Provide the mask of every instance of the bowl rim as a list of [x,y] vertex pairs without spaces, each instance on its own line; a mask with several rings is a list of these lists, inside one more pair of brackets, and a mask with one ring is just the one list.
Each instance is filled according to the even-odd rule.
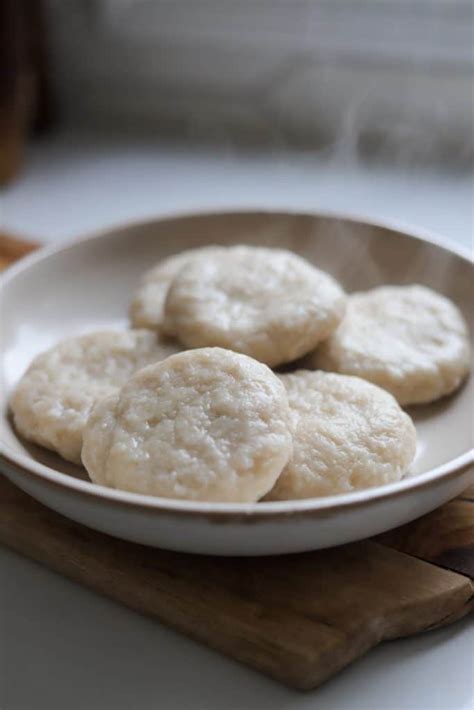
[[[0,464],[13,469],[18,473],[40,479],[48,485],[89,498],[112,504],[129,506],[159,513],[199,516],[203,515],[230,520],[243,517],[256,520],[305,514],[326,516],[335,512],[352,509],[385,500],[396,498],[443,481],[463,475],[474,463],[474,449],[470,449],[453,459],[423,473],[397,482],[353,492],[324,497],[299,500],[250,503],[223,503],[181,500],[127,492],[95,484],[55,470],[37,461],[26,454],[13,450],[0,438]],[[361,215],[328,211],[307,212],[299,210],[243,209],[220,209],[170,213],[142,220],[133,220],[111,226],[77,237],[42,247],[7,268],[0,278],[0,301],[2,293],[17,276],[30,268],[56,254],[68,251],[72,248],[107,237],[112,237],[116,231],[122,233],[155,224],[199,217],[227,216],[313,217],[351,222],[364,226],[382,228],[433,245],[451,253],[472,265],[473,260],[469,250],[431,232],[389,220],[373,220]]]

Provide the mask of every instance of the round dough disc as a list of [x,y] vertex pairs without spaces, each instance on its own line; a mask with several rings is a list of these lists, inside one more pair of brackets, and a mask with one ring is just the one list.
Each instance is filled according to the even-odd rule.
[[92,412],[85,430],[82,457],[91,478],[96,483],[128,491],[164,497],[217,502],[255,502],[271,489],[292,454],[292,441],[288,400],[284,386],[266,366],[246,356],[218,348],[207,348],[184,352],[137,372],[117,395],[97,403]]
[[412,421],[389,393],[359,378],[329,373],[301,370],[280,377],[286,387],[293,416],[294,436],[294,449],[293,456],[266,499],[271,500],[301,499],[339,494],[398,481],[407,470],[416,453],[416,432]]
[[335,329],[343,317],[346,299],[343,291],[331,276],[315,268],[302,258],[286,250],[241,246],[216,251],[195,259],[179,272],[170,287],[165,307],[165,327],[189,347],[220,346],[247,354],[271,366],[294,360],[311,350]]
[[145,330],[126,331],[128,332],[101,331],[81,336],[68,338],[35,358],[22,378],[12,396],[10,403],[16,429],[27,439],[57,452],[64,458],[77,463],[81,463],[82,433],[92,405],[96,399],[111,394],[121,387],[136,370],[167,357],[181,349],[175,343],[160,340],[155,333]]
[[184,251],[161,261],[143,275],[138,289],[134,295],[129,310],[129,316],[133,327],[163,330],[164,312],[164,306],[169,287],[173,279],[186,264],[195,257],[205,254],[210,254],[220,247],[208,246]]
[[359,376],[380,386],[392,393],[401,405],[431,402],[454,391],[470,371],[470,352],[467,327],[459,310],[451,301],[428,288],[419,285],[381,287],[367,292],[357,293],[349,297],[346,315],[338,329],[315,351],[310,360],[312,366],[330,371]]

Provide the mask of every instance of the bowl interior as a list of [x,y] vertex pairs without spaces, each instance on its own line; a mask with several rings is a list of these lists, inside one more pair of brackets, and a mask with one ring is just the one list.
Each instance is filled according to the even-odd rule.
[[[56,471],[87,480],[87,475],[80,467],[69,464],[53,454],[20,440],[11,426],[7,404],[8,394],[35,354],[67,336],[109,326],[127,327],[128,300],[142,272],[167,255],[200,245],[243,243],[290,248],[339,279],[348,292],[365,289],[384,284],[421,283],[436,289],[456,302],[469,322],[472,336],[472,273],[470,264],[463,258],[439,246],[386,227],[326,216],[252,212],[188,216],[132,225],[87,239],[31,259],[5,279],[1,307],[2,367],[2,427],[4,442],[11,452],[23,453]],[[418,430],[419,446],[411,474],[419,475],[454,459],[468,451],[471,445],[473,377],[458,392],[433,405],[410,408]]]

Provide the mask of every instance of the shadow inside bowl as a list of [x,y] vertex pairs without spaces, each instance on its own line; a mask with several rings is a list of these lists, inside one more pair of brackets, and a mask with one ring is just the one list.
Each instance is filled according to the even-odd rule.
[[84,467],[64,459],[54,452],[33,443],[21,436],[14,426],[13,419],[10,411],[7,417],[8,423],[14,436],[20,445],[29,456],[35,461],[57,472],[65,474],[79,480],[90,482],[89,477]]
[[425,422],[433,418],[438,417],[448,411],[455,401],[463,395],[470,378],[466,378],[464,381],[456,391],[432,403],[413,405],[403,407],[413,420],[416,425],[420,423]]

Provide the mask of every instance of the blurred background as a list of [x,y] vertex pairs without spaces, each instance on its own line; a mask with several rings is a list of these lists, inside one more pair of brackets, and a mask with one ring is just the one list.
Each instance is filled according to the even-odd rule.
[[251,206],[352,212],[379,219],[412,222],[471,244],[472,237],[473,79],[473,4],[465,0],[0,0],[0,175],[2,229],[45,240],[65,237],[123,220],[185,210]]

